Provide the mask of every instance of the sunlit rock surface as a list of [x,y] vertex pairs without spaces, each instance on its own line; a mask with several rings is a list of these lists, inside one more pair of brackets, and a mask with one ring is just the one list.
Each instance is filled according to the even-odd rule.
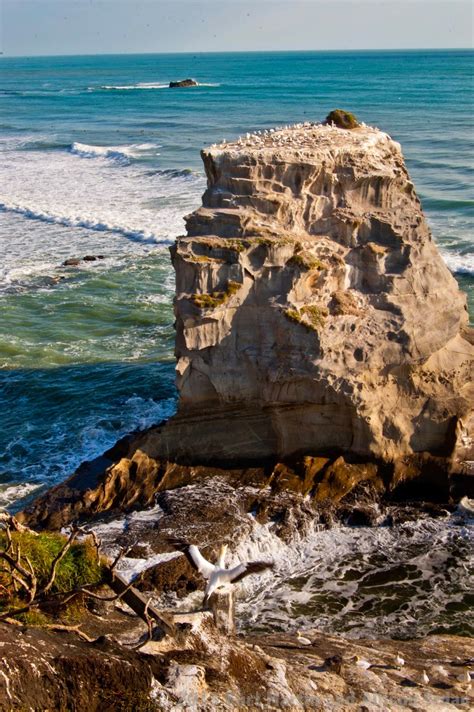
[[155,454],[215,462],[272,457],[282,458],[297,453],[333,450],[389,460],[423,451],[445,455],[469,441],[468,414],[472,400],[472,347],[465,337],[467,318],[465,299],[434,244],[398,144],[380,130],[363,126],[352,131],[321,125],[300,125],[202,151],[208,182],[202,207],[187,217],[188,236],[178,239],[172,255],[176,273],[176,346],[179,399],[178,415],[160,435]]

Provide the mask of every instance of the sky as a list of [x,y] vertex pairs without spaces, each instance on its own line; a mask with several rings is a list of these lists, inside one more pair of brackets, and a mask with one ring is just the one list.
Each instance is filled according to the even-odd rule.
[[285,50],[448,48],[467,48],[472,46],[473,18],[473,0],[0,0],[0,50],[6,56],[183,52]]

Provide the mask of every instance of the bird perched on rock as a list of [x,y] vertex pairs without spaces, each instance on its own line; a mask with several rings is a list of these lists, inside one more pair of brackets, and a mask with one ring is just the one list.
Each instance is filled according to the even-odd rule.
[[396,665],[401,668],[402,667],[405,665],[405,661],[404,659],[398,651],[397,654],[395,661]]
[[465,684],[470,684],[471,682],[471,678],[469,670],[465,670],[458,678],[458,681],[461,682]]
[[303,636],[301,632],[299,631],[298,630],[297,635],[298,642],[304,645],[312,645],[312,641],[308,638]]
[[444,678],[448,678],[449,676],[449,672],[444,668],[440,665],[438,665],[433,668],[433,672],[438,675]]
[[420,678],[422,684],[427,685],[429,684],[430,680],[426,672],[426,670],[423,670]]
[[218,589],[227,589],[249,575],[255,574],[274,567],[274,562],[255,561],[241,562],[235,566],[229,569],[225,568],[225,559],[227,551],[227,545],[221,546],[219,555],[215,564],[213,564],[204,558],[200,552],[197,546],[178,539],[170,539],[169,542],[175,549],[184,553],[188,561],[194,569],[198,571],[208,582],[205,590],[204,601],[205,606],[208,604],[210,596]]
[[351,659],[351,662],[355,664],[358,667],[364,670],[368,670],[372,665],[372,664],[365,660],[360,658],[356,655]]

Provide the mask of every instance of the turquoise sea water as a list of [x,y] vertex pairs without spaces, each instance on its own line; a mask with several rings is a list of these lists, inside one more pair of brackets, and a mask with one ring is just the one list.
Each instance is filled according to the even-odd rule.
[[[400,142],[435,237],[448,264],[469,295],[472,311],[474,295],[474,250],[471,235],[474,210],[472,148],[473,131],[473,52],[421,52],[269,53],[26,58],[0,58],[0,505],[7,504],[68,476],[82,460],[99,454],[125,432],[156,422],[172,413],[175,407],[172,308],[174,281],[167,248],[183,228],[182,217],[199,205],[205,184],[199,153],[202,146],[252,130],[297,121],[323,119],[332,107],[352,109],[364,122],[381,127]],[[187,90],[168,90],[168,81],[193,76],[201,85]],[[65,259],[100,254],[104,259],[69,267],[61,266]]]

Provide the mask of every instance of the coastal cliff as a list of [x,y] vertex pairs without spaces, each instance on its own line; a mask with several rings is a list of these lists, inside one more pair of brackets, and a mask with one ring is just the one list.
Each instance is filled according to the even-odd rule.
[[208,182],[202,206],[186,218],[188,236],[178,238],[171,251],[177,280],[175,300],[178,414],[163,425],[127,437],[94,462],[86,463],[67,481],[42,497],[23,515],[33,525],[59,525],[83,514],[150,505],[158,491],[194,482],[210,470],[236,484],[246,482],[269,484],[279,490],[288,488],[334,505],[364,482],[376,491],[400,498],[414,495],[404,485],[414,481],[419,494],[447,502],[455,487],[458,497],[472,490],[473,433],[472,332],[468,330],[465,297],[443,261],[432,238],[398,144],[380,130],[363,125],[349,131],[332,125],[303,124],[262,133],[202,151]]
[[471,377],[473,349],[463,336],[467,321],[465,298],[444,263],[432,239],[398,144],[383,132],[364,126],[350,131],[324,125],[285,129],[201,152],[209,184],[201,207],[187,218],[188,237],[178,238],[172,255],[176,274],[176,346],[179,399],[178,416],[162,434],[161,454],[201,461],[238,461],[322,451],[341,451],[388,461],[422,451],[449,456],[466,439],[470,405],[473,400]]

